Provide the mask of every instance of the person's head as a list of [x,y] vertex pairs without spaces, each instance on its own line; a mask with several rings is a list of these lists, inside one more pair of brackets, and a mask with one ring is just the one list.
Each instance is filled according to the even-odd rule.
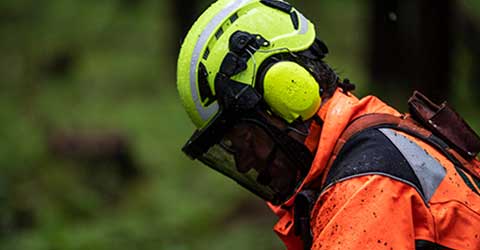
[[287,2],[273,0],[220,0],[207,9],[195,23],[185,38],[179,56],[177,68],[177,83],[180,96],[187,112],[198,129],[183,148],[185,153],[233,179],[243,186],[266,200],[276,204],[284,202],[293,194],[308,172],[313,158],[312,153],[302,144],[308,132],[308,121],[315,116],[322,102],[333,94],[337,84],[337,77],[333,70],[322,60],[328,52],[326,45],[316,36],[313,24]]

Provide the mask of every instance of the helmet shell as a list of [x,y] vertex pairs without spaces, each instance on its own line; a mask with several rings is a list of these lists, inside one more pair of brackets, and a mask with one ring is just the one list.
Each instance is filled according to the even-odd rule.
[[[313,44],[315,37],[315,29],[312,23],[293,7],[292,10],[293,14],[265,5],[258,0],[219,0],[210,6],[196,21],[188,33],[182,45],[177,64],[177,86],[180,97],[186,111],[197,128],[202,128],[219,112],[218,101],[200,98],[199,73],[200,64],[204,65],[209,90],[215,96],[215,77],[225,56],[229,51],[229,38],[235,31],[243,31],[253,34],[257,34],[269,41],[269,46],[258,49],[247,63],[247,69],[232,77],[235,81],[254,86],[257,69],[265,59],[275,54],[300,51],[307,49]],[[298,17],[298,26],[294,27],[291,15]]]

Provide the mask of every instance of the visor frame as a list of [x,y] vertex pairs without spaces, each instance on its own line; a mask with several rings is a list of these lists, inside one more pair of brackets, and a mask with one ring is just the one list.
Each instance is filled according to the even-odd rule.
[[[301,185],[310,168],[313,157],[312,153],[300,142],[292,138],[284,131],[269,122],[265,116],[262,106],[262,99],[256,90],[250,86],[236,82],[227,78],[229,86],[235,86],[236,92],[227,93],[223,96],[229,96],[231,100],[221,100],[226,105],[220,105],[221,108],[219,112],[204,128],[196,130],[195,132],[182,149],[190,158],[197,159],[206,165],[236,182],[241,186],[270,203],[277,205],[286,201],[294,194],[296,189]],[[239,175],[234,174],[226,168],[220,166],[209,158],[204,156],[210,149],[216,145],[221,147],[226,151],[230,150],[223,148],[221,143],[227,132],[240,122],[247,122],[255,125],[262,129],[271,139],[276,146],[283,152],[295,169],[299,171],[300,176],[296,177],[296,183],[294,188],[283,195],[278,192],[273,191],[268,185],[263,185],[265,188],[256,188],[248,184],[250,181],[243,178],[238,178]],[[248,96],[253,97],[255,101],[250,100],[246,103]],[[244,176],[241,172],[239,176]]]

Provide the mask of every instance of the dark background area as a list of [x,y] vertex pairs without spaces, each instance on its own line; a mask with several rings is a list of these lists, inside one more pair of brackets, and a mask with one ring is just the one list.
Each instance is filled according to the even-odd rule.
[[[183,155],[179,149],[194,129],[182,107],[175,86],[175,69],[177,54],[184,35],[193,21],[212,2],[204,0],[191,1],[119,0],[92,1],[56,0],[41,1],[27,0],[2,0],[0,7],[0,249],[25,250],[44,250],[170,249],[177,250],[200,249],[283,249],[282,245],[271,229],[276,220],[262,202],[227,179]],[[476,131],[480,131],[479,105],[480,101],[480,1],[426,0],[372,0],[356,1],[310,0],[291,2],[316,24],[317,34],[328,44],[331,53],[326,59],[342,77],[347,77],[357,84],[357,96],[376,94],[402,111],[406,111],[406,100],[415,88],[439,102],[446,100],[460,112]]]

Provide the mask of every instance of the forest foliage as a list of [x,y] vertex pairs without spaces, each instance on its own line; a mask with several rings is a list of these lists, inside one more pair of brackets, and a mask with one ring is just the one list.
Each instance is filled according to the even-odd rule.
[[[173,250],[204,249],[279,249],[283,246],[271,229],[276,220],[263,202],[220,175],[183,155],[179,149],[195,129],[182,108],[176,92],[175,77],[176,58],[182,35],[177,25],[180,21],[175,1],[134,0],[81,1],[69,0],[2,0],[0,4],[0,136],[0,249],[17,250],[78,250],[169,249]],[[378,89],[370,81],[368,66],[368,11],[373,1],[291,1],[317,24],[317,31],[329,46],[331,53],[327,59],[342,77],[348,77],[359,86],[357,92],[361,97]],[[468,49],[458,46],[453,76],[457,80],[451,100],[478,132],[480,128],[479,113],[468,84],[473,59]],[[211,3],[204,0],[190,2],[196,16]],[[473,1],[465,3],[471,13],[479,13],[480,5]],[[384,96],[395,103],[395,96]]]

